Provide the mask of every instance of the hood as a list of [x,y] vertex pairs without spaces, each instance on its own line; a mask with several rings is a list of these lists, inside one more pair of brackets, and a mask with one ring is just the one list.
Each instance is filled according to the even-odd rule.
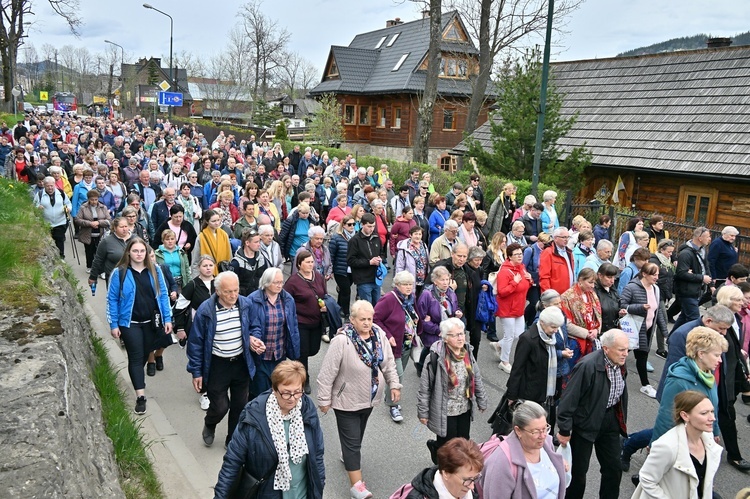
[[668,372],[667,377],[671,377],[685,380],[692,383],[699,379],[697,372],[697,364],[688,357],[683,357],[668,368]]
[[433,484],[434,477],[438,469],[436,465],[432,467],[423,469],[412,481],[411,484],[415,491],[419,492],[423,496],[429,499],[439,499],[439,496]]
[[523,265],[521,264],[516,265],[508,259],[507,259],[503,261],[501,265],[501,269],[508,269],[515,270],[519,269]]

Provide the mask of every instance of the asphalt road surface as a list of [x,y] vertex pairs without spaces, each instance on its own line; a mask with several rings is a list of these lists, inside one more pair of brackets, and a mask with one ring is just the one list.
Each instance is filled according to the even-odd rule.
[[[226,418],[217,428],[216,441],[212,447],[205,447],[201,437],[204,413],[199,407],[198,398],[191,385],[191,376],[186,370],[186,351],[175,345],[166,350],[164,356],[165,369],[146,379],[146,390],[149,406],[143,425],[146,438],[151,444],[157,470],[168,498],[213,497],[212,489],[221,466],[224,453],[223,441],[226,430]],[[363,478],[376,499],[386,498],[431,463],[425,442],[435,436],[417,420],[416,403],[418,380],[414,367],[410,364],[405,371],[401,403],[404,421],[399,424],[391,420],[387,408],[382,403],[374,409],[369,421],[362,448],[362,464]],[[474,441],[483,442],[492,434],[486,421],[504,391],[508,376],[498,368],[498,360],[484,337],[478,355],[480,369],[489,397],[489,409],[472,423],[471,434]],[[323,497],[333,499],[350,498],[348,477],[339,458],[339,444],[334,414],[319,414],[325,438],[326,485]],[[658,408],[658,402],[641,394],[633,355],[628,360],[629,417],[628,426],[630,432],[652,427]],[[84,291],[88,303],[101,321],[106,324],[105,296],[106,289],[101,279],[95,297],[87,289],[83,246],[77,243],[83,265],[76,264],[68,241],[66,261],[72,265]],[[750,486],[750,476],[730,467],[724,459],[715,479],[714,488],[724,499],[734,498],[739,489]],[[750,425],[746,419],[750,409],[739,400],[736,405],[738,434],[745,458],[750,460]],[[629,475],[637,473],[645,457],[645,451],[632,456],[631,472],[623,474],[620,497],[629,498],[634,490]],[[596,497],[600,479],[599,467],[594,454],[591,459],[586,497]],[[328,346],[324,343],[319,354],[310,359],[311,379],[315,379]],[[656,371],[650,374],[652,385],[657,386],[664,361],[652,353],[650,360]],[[135,398],[124,370],[121,374],[128,395]],[[107,331],[97,331],[100,335],[119,348]],[[115,348],[115,362],[124,367],[122,355],[118,355]],[[329,292],[335,295],[335,283],[329,282]],[[390,276],[383,289],[391,290]],[[313,382],[313,400],[318,386]],[[163,412],[164,418],[155,411],[155,406]],[[287,264],[285,274],[290,272]]]

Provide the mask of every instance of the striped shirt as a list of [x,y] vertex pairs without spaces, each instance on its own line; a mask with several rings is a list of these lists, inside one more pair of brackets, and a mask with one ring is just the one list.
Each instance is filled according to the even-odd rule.
[[277,296],[275,303],[271,304],[264,292],[266,329],[264,339],[263,339],[266,349],[263,355],[263,360],[282,360],[285,358],[284,337],[284,315],[281,297]]
[[239,310],[236,304],[230,308],[225,308],[217,303],[216,308],[216,327],[214,339],[212,347],[212,354],[224,358],[231,358],[243,354],[243,348]]

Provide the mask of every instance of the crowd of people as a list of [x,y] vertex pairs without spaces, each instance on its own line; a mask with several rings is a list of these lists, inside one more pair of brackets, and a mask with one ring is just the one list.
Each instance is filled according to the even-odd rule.
[[[226,454],[215,493],[222,498],[246,475],[261,482],[259,497],[322,497],[325,485],[324,452],[319,416],[333,410],[352,499],[373,497],[364,480],[360,454],[369,416],[382,401],[395,424],[403,422],[401,392],[410,358],[419,377],[416,405],[419,421],[436,435],[426,443],[434,466],[422,471],[393,497],[557,497],[582,498],[593,448],[601,466],[600,497],[616,498],[634,452],[649,445],[652,451],[637,478],[636,497],[709,497],[724,443],[729,464],[742,471],[750,470],[738,443],[734,401],[749,403],[750,271],[738,262],[735,227],[726,227],[713,243],[708,228],[696,228],[690,241],[676,247],[659,216],[631,219],[616,243],[610,238],[612,220],[603,215],[595,226],[579,215],[568,229],[556,212],[554,191],[517,200],[515,185],[507,183],[491,205],[485,197],[480,176],[473,173],[467,186],[457,183],[445,194],[436,191],[429,173],[413,169],[402,185],[395,185],[386,165],[360,167],[354,157],[332,158],[317,149],[282,151],[281,146],[220,134],[210,143],[197,129],[141,119],[115,121],[54,115],[43,122],[29,116],[0,138],[0,157],[8,177],[28,183],[63,258],[66,234],[83,243],[90,286],[105,279],[109,327],[126,349],[137,414],[146,413],[146,379],[164,369],[163,349],[178,343],[186,348],[193,389],[205,414],[201,440],[210,447],[226,417]],[[504,401],[510,412],[511,432],[481,446],[469,441],[472,422],[499,401],[489,401],[477,359],[484,336],[508,378]],[[643,396],[661,401],[654,427],[633,432],[627,425],[628,396],[625,361],[632,350]],[[648,359],[653,336],[666,365],[656,389]],[[309,358],[325,352],[319,372],[310,372]],[[392,274],[392,289],[383,283]]]

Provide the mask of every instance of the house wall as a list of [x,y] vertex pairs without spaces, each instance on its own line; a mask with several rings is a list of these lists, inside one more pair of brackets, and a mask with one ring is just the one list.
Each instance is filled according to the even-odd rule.
[[[631,171],[591,167],[586,171],[587,185],[581,192],[583,197],[590,199],[596,196],[604,183],[612,193],[619,174],[625,186],[625,191],[618,191],[621,201],[620,206],[671,216],[700,224],[721,226],[732,225],[736,227],[744,234],[750,233],[750,183],[739,178],[737,182],[707,178],[682,177],[675,175],[648,173],[636,173]],[[705,203],[705,219],[697,215],[690,216],[697,210],[690,210],[693,200],[696,204]]]
[[[394,160],[407,162],[412,160],[412,153],[413,151],[411,147],[400,147],[388,146],[360,143],[350,143],[346,142],[341,144],[341,148],[351,152],[353,154],[360,156],[374,156]],[[432,165],[439,165],[439,159],[448,153],[447,149],[439,148],[431,148],[428,152],[428,162]],[[361,165],[364,166],[378,166],[376,165]]]

